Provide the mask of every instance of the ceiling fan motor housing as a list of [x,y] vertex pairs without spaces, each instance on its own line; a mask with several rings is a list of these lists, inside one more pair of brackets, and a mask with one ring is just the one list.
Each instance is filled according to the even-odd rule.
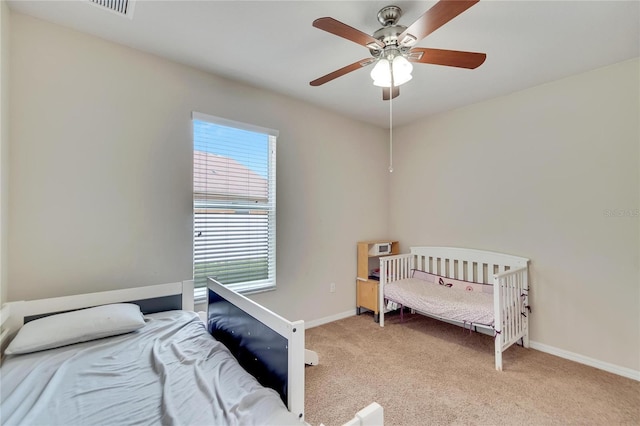
[[398,6],[390,5],[381,9],[377,14],[377,18],[381,25],[386,26],[384,27],[395,25],[399,19],[402,14],[402,10]]
[[409,49],[403,49],[399,46],[398,37],[405,31],[407,27],[402,25],[396,25],[402,14],[401,8],[394,5],[390,5],[381,9],[377,15],[378,20],[383,27],[374,32],[372,37],[383,42],[385,46],[383,50],[376,48],[370,49],[370,53],[377,58],[383,57],[392,59],[395,56],[406,53]]
[[381,28],[373,33],[373,38],[377,39],[381,41],[385,44],[385,48],[381,51],[380,49],[370,49],[371,54],[375,57],[379,57],[381,53],[390,49],[398,51],[402,53],[406,53],[410,49],[406,47],[399,46],[398,37],[405,31],[407,27],[400,25],[394,25]]

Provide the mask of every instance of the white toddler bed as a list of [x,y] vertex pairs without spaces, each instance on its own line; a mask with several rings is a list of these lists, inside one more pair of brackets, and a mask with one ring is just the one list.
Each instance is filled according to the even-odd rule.
[[[6,303],[0,312],[1,325],[0,346],[9,353],[2,359],[0,395],[0,421],[3,425],[26,424],[70,425],[109,424],[299,424],[304,422],[304,321],[291,322],[210,279],[208,291],[209,306],[205,325],[193,309],[193,281],[63,297]],[[358,413],[350,425],[368,425],[382,414],[382,407],[374,403]]]
[[380,315],[379,324],[384,327],[384,314],[389,304],[408,308],[418,313],[461,325],[470,329],[477,327],[490,329],[495,337],[495,362],[496,370],[502,371],[502,352],[522,338],[523,347],[529,347],[528,321],[529,308],[528,301],[528,259],[499,253],[471,249],[447,247],[411,247],[411,253],[382,257],[380,261],[379,309]]

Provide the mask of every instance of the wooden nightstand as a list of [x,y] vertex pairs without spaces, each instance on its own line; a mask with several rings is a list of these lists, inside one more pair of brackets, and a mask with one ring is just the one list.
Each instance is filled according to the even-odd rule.
[[374,321],[378,323],[379,317],[379,281],[370,275],[371,271],[379,268],[379,257],[395,254],[399,254],[399,245],[398,241],[390,240],[374,240],[370,241],[357,242],[357,267],[356,290],[356,311],[357,315],[361,315],[362,309],[366,309],[374,313]]

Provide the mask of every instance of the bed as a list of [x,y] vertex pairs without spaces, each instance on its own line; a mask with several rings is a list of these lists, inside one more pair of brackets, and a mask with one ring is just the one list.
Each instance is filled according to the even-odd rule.
[[[194,313],[193,282],[189,281],[46,299],[6,303],[0,312],[2,331],[0,342],[3,350],[0,419],[2,424],[92,425],[97,424],[270,424],[275,425],[304,424],[304,321],[290,322],[210,278],[207,291],[207,313]],[[382,424],[382,407],[373,403],[355,415],[348,425]]]
[[460,325],[471,330],[484,329],[495,336],[495,367],[499,372],[503,370],[502,352],[520,340],[524,347],[529,347],[528,318],[530,311],[528,300],[528,267],[529,259],[495,252],[453,247],[412,247],[410,253],[388,256],[380,258],[379,313],[379,325],[384,328],[384,313],[399,308],[402,322],[405,307],[417,313]]
[[[64,344],[68,337],[64,331],[81,325],[82,319],[72,318],[50,327],[46,322],[36,327],[37,339],[19,340],[18,351],[26,346],[27,353],[15,353],[10,343],[2,367],[2,424],[58,424],[62,425],[125,424],[299,424],[304,417],[304,327],[302,322],[283,324],[283,328],[296,329],[296,337],[291,340],[287,334],[284,354],[290,360],[291,368],[283,373],[287,383],[281,392],[262,385],[258,379],[248,373],[221,342],[212,338],[207,329],[213,327],[213,321],[207,318],[207,325],[193,310],[193,283],[184,282],[62,298],[10,303],[7,334],[24,321],[24,330],[34,321],[52,321],[62,316],[41,317],[49,313],[69,311],[66,315],[83,314],[101,308],[107,312],[105,317],[92,317],[83,321],[98,324],[108,318],[115,322],[108,326],[118,330],[125,318],[116,308],[135,306],[144,316],[142,327],[126,333],[42,350],[28,346],[36,341],[43,342],[58,329]],[[219,283],[209,283],[209,295],[216,295],[216,304],[225,296],[218,295]],[[268,316],[270,312],[260,307],[263,315]],[[101,305],[96,308],[76,310],[94,305]],[[94,334],[99,337],[102,329]]]

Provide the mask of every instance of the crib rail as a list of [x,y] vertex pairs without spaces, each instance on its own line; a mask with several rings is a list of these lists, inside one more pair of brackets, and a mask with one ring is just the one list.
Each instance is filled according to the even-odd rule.
[[494,252],[450,247],[411,247],[411,253],[415,255],[414,265],[415,269],[455,279],[485,284],[493,284],[493,275],[501,273],[514,268],[527,266],[528,259]]
[[384,325],[384,315],[385,311],[384,296],[384,287],[387,283],[397,281],[403,279],[410,278],[415,262],[415,255],[409,253],[382,257],[380,259],[380,277],[378,301],[379,301],[379,324],[382,328]]
[[[415,256],[411,254],[401,254],[399,255],[393,255],[380,258],[380,268],[381,282],[384,276],[386,282],[391,282],[411,277],[411,272],[414,267],[414,260]],[[384,267],[384,273],[382,272]]]
[[502,352],[522,337],[524,347],[529,347],[528,332],[528,278],[527,267],[522,267],[494,275],[494,309],[496,334],[495,345],[495,355],[496,369],[502,371]]

